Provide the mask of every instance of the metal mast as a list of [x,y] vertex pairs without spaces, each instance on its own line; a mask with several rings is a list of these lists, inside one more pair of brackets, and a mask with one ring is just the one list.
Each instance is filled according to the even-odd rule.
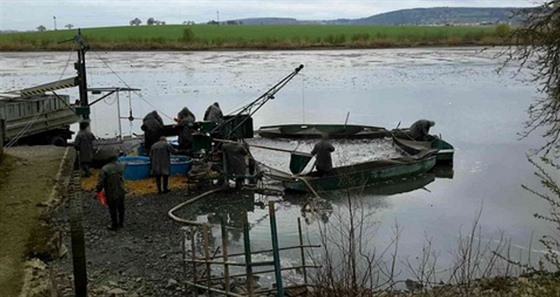
[[78,29],[78,33],[75,38],[77,45],[78,61],[74,65],[78,75],[77,78],[78,82],[81,112],[82,117],[85,121],[89,119],[90,109],[88,99],[87,79],[86,70],[86,58],[85,58],[87,50],[89,50],[89,46],[84,40],[80,29]]

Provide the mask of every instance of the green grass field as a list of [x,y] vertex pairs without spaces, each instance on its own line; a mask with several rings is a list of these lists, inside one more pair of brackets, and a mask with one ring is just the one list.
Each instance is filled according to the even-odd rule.
[[[297,49],[322,47],[361,48],[432,46],[479,45],[497,44],[501,42],[501,32],[492,26],[479,27],[475,26],[463,27],[456,26],[444,27],[416,26],[353,26],[331,25],[251,25],[231,26],[197,25],[192,26],[180,25],[167,25],[163,26],[137,26],[94,28],[83,29],[82,31],[87,41],[93,48],[107,50],[194,50],[217,49]],[[0,50],[8,51],[25,50],[60,50],[72,48],[72,43],[58,43],[70,39],[75,35],[76,30],[60,30],[55,31],[0,34]]]

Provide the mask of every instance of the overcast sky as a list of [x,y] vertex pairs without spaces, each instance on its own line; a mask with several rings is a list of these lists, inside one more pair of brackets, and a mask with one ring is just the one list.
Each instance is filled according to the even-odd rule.
[[45,25],[49,30],[53,28],[53,16],[57,17],[57,26],[60,28],[69,23],[79,27],[87,27],[127,25],[131,19],[138,17],[144,21],[150,17],[170,23],[181,23],[186,20],[192,20],[196,22],[205,22],[216,18],[216,12],[219,11],[221,20],[237,19],[255,17],[291,17],[303,20],[315,20],[345,18],[359,18],[389,11],[408,8],[449,6],[464,7],[523,7],[535,5],[539,0],[253,0],[235,1],[213,0],[155,0],[147,1],[125,0],[35,0],[31,1],[23,0],[0,0],[0,30],[32,30],[39,25]]

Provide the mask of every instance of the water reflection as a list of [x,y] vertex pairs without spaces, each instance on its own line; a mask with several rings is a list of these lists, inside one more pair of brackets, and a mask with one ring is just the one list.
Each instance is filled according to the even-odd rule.
[[242,232],[243,212],[247,211],[249,215],[249,222],[252,228],[256,226],[268,226],[267,216],[268,212],[266,208],[269,200],[277,201],[277,215],[283,218],[286,224],[280,225],[279,232],[281,239],[284,234],[292,234],[297,218],[302,217],[309,226],[319,221],[324,224],[328,224],[332,215],[342,206],[346,205],[349,199],[366,203],[373,211],[390,207],[389,196],[416,191],[429,191],[426,187],[440,177],[449,179],[453,178],[453,168],[449,166],[438,166],[434,171],[423,174],[368,186],[361,188],[356,188],[322,193],[320,200],[308,193],[286,193],[282,195],[269,194],[256,191],[227,192],[208,197],[204,202],[193,204],[197,211],[188,219],[219,225],[222,219],[229,231],[231,241],[240,242],[242,238]]

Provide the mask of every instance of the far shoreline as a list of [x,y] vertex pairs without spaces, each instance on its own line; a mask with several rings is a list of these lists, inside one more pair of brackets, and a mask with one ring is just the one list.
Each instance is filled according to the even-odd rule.
[[[112,49],[91,47],[90,51],[119,52],[266,52],[289,51],[340,51],[363,50],[377,50],[400,49],[434,49],[455,48],[459,49],[478,48],[498,48],[511,46],[511,44],[475,44],[470,43],[466,44],[452,44],[430,45],[405,45],[378,47],[359,47],[337,46],[322,46],[300,47],[288,47],[266,48],[245,47],[235,48],[230,47],[196,48],[182,48],[164,47],[158,48],[148,47],[122,48]],[[0,48],[0,53],[30,53],[53,52],[67,52],[71,50],[70,48],[61,49],[59,48],[40,48],[32,49],[28,48],[14,49],[4,49]]]

